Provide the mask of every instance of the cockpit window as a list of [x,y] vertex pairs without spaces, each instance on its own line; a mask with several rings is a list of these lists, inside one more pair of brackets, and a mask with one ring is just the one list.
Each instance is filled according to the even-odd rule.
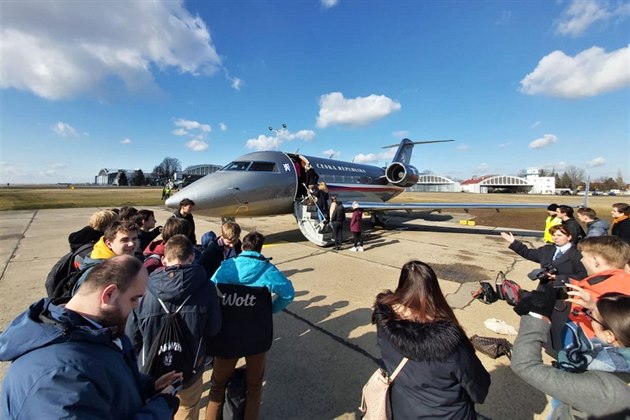
[[276,168],[276,164],[273,162],[266,162],[254,161],[248,170],[250,171],[269,172],[277,172]]
[[246,171],[252,162],[250,161],[233,161],[224,167],[222,170],[227,171]]

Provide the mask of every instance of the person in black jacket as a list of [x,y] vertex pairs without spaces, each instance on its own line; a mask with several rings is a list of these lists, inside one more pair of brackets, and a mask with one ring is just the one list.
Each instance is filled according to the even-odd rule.
[[581,226],[578,221],[575,220],[574,216],[574,212],[572,207],[565,205],[560,205],[557,209],[557,213],[558,217],[562,220],[562,225],[566,226],[570,233],[572,238],[571,241],[573,245],[577,245],[579,241],[586,237],[586,234]]
[[397,289],[393,292],[389,290],[377,295],[372,320],[377,329],[377,338],[386,371],[391,374],[405,356],[409,359],[397,376],[389,390],[393,419],[432,418],[477,419],[474,404],[484,402],[492,379],[476,355],[474,349],[442,293],[436,274],[430,266],[420,261],[411,261],[402,266]]
[[68,240],[70,246],[70,250],[74,252],[82,246],[89,243],[94,244],[97,242],[104,233],[107,227],[119,219],[118,214],[111,210],[101,210],[93,213],[89,220],[88,225],[77,231],[70,234]]
[[157,269],[150,275],[147,287],[147,291],[134,311],[128,319],[126,330],[127,334],[132,340],[138,357],[139,367],[144,369],[149,363],[147,357],[150,349],[168,315],[162,307],[163,303],[172,314],[181,306],[179,313],[183,320],[190,338],[189,346],[195,356],[194,371],[189,377],[186,371],[183,387],[177,395],[180,401],[180,408],[174,419],[198,418],[203,384],[202,378],[206,355],[206,349],[212,337],[218,333],[221,327],[221,311],[215,287],[206,277],[204,269],[196,264],[192,264],[194,257],[192,242],[184,235],[179,234],[170,238],[165,245],[164,261],[165,267]]
[[240,239],[241,229],[238,223],[229,221],[222,225],[221,230],[221,236],[210,242],[203,251],[199,260],[199,264],[206,270],[207,278],[211,278],[224,260],[235,257],[241,253],[241,243]]
[[616,203],[612,205],[611,214],[613,218],[613,223],[611,229],[611,235],[617,236],[623,240],[630,245],[630,206],[626,203]]
[[335,243],[334,250],[342,250],[343,236],[342,227],[345,220],[345,208],[341,202],[337,200],[337,195],[331,195],[330,216],[330,224],[333,231],[333,236]]
[[[540,269],[530,272],[530,279],[539,281],[539,289],[547,287],[561,287],[571,279],[581,280],[587,276],[587,271],[581,261],[582,255],[573,243],[571,234],[567,226],[562,224],[553,226],[549,230],[555,244],[548,244],[538,248],[529,248],[521,242],[515,239],[512,233],[501,232],[502,239],[510,243],[509,248],[524,258],[540,264]],[[562,333],[564,326],[568,319],[570,308],[563,300],[559,299],[552,317],[552,323],[550,339],[545,347],[548,353],[553,356],[563,347]]]
[[188,236],[194,246],[197,244],[195,232],[195,224],[192,212],[192,210],[195,205],[194,201],[187,198],[180,201],[178,210],[174,212],[172,217],[181,218],[187,220],[191,226],[189,235]]

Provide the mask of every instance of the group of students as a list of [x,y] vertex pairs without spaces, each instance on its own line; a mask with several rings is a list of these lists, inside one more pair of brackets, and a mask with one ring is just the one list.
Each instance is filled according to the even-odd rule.
[[[68,297],[56,299],[42,298],[13,321],[0,336],[0,360],[12,362],[5,376],[0,399],[0,417],[9,419],[52,418],[133,418],[198,419],[203,388],[202,374],[209,361],[213,366],[205,419],[221,419],[226,387],[240,358],[246,357],[244,418],[255,419],[259,416],[266,352],[272,345],[272,314],[284,309],[294,298],[293,284],[261,253],[265,238],[260,232],[250,232],[240,241],[241,227],[233,222],[225,222],[218,237],[210,232],[203,235],[201,247],[190,239],[195,237],[191,200],[183,200],[178,211],[161,227],[155,227],[155,219],[152,213],[146,230],[158,232],[143,250],[138,244],[138,220],[130,208],[96,212],[86,227],[70,235],[75,251],[77,241],[93,242],[92,252],[82,257],[81,265],[89,267]],[[164,326],[176,312],[181,319],[183,341],[167,343],[161,347],[189,346],[195,352],[189,370],[153,372],[152,348]],[[169,363],[166,357],[161,363]]]

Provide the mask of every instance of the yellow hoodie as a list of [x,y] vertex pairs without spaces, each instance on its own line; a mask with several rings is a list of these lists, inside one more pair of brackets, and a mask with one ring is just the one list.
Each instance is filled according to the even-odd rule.
[[109,248],[107,246],[104,241],[104,237],[101,237],[97,243],[94,246],[92,253],[90,254],[90,258],[95,259],[108,259],[117,255]]

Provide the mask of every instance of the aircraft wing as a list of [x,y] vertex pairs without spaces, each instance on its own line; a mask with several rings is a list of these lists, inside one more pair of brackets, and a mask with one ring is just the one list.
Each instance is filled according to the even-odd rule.
[[[374,202],[356,201],[361,209],[368,211],[420,210],[462,209],[525,209],[546,209],[548,204],[506,203],[450,203],[446,202],[430,203],[398,203]],[[351,209],[353,202],[349,201],[342,203],[346,209]]]

